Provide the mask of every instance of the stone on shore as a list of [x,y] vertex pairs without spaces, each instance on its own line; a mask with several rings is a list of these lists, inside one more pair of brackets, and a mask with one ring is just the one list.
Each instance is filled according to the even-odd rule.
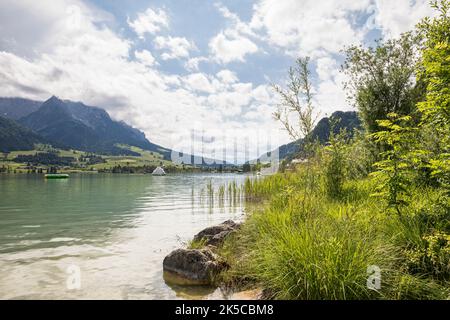
[[210,245],[215,246],[221,245],[228,236],[235,231],[240,228],[240,224],[235,222],[231,220],[228,220],[219,225],[209,227],[201,231],[194,237],[194,241],[199,242],[204,241],[206,246]]
[[164,277],[167,282],[182,285],[209,285],[213,284],[215,276],[228,267],[224,262],[219,261],[216,255],[208,249],[177,249],[166,256],[163,262]]

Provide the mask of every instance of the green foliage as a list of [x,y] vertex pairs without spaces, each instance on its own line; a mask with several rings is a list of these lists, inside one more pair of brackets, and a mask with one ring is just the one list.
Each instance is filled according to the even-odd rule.
[[389,113],[396,113],[400,115],[408,115],[413,113],[416,108],[416,103],[422,99],[424,89],[421,81],[412,81],[416,71],[416,66],[418,58],[417,49],[419,38],[412,33],[405,33],[400,38],[386,41],[378,41],[376,48],[365,48],[361,46],[353,46],[346,49],[347,58],[342,69],[350,79],[345,86],[349,93],[349,97],[358,109],[366,130],[370,133],[379,131],[377,120],[386,120]]
[[405,254],[407,258],[407,265],[409,273],[417,273],[428,274],[438,279],[448,279],[450,276],[450,235],[439,231],[436,231],[429,235],[423,236],[422,240],[423,242],[422,246],[405,250]]
[[[286,90],[278,85],[273,85],[274,91],[280,96],[280,103],[277,110],[273,114],[275,119],[279,121],[293,140],[303,139],[305,152],[309,155],[309,145],[314,141],[310,141],[311,135],[318,117],[314,112],[313,97],[313,90],[311,82],[311,72],[309,68],[310,57],[298,58],[295,66],[290,68],[288,74],[288,82]],[[296,119],[293,124],[291,120],[294,115]]]
[[439,16],[433,19],[426,18],[419,25],[419,29],[425,39],[422,54],[422,68],[419,76],[427,85],[426,101],[419,103],[418,107],[422,114],[421,128],[428,129],[433,131],[437,138],[437,143],[434,149],[430,150],[429,161],[429,165],[433,176],[437,177],[442,186],[450,190],[450,1],[446,0],[440,1],[433,1],[432,6],[440,12]]
[[199,240],[192,240],[188,243],[187,247],[190,249],[201,249],[205,247],[206,247],[207,240],[203,238]]
[[408,203],[410,194],[408,190],[411,182],[411,178],[409,172],[411,168],[410,153],[417,130],[411,126],[411,116],[399,116],[396,114],[390,113],[387,120],[378,120],[378,125],[385,130],[377,132],[371,135],[376,141],[387,145],[387,150],[381,153],[382,160],[373,165],[378,169],[371,174],[379,183],[373,196],[380,196],[386,200],[389,207],[394,208],[400,215],[400,208]]
[[0,152],[7,152],[19,150],[34,150],[34,145],[44,140],[44,139],[32,131],[22,126],[14,120],[7,119],[0,116]]
[[[366,288],[367,266],[384,260],[382,250],[373,234],[372,225],[353,219],[355,208],[344,204],[336,207],[324,199],[324,194],[317,189],[312,195],[306,195],[301,191],[309,184],[303,179],[309,175],[306,168],[300,168],[298,172],[282,175],[275,175],[259,181],[254,181],[251,187],[255,194],[263,193],[271,196],[269,204],[260,212],[256,211],[247,220],[237,238],[226,243],[224,249],[227,260],[233,264],[228,278],[243,275],[257,282],[262,282],[273,294],[276,298],[289,299],[350,299],[375,297],[379,294]],[[313,174],[320,175],[315,169]],[[371,201],[368,196],[365,201]]]
[[[245,282],[263,286],[277,299],[440,299],[448,297],[449,276],[444,273],[446,247],[428,237],[448,217],[436,203],[440,197],[439,192],[429,187],[410,190],[416,202],[405,205],[402,216],[385,214],[377,199],[369,196],[376,184],[372,179],[345,181],[342,196],[336,199],[328,197],[326,189],[316,188],[311,191],[305,178],[311,175],[305,167],[300,166],[296,172],[274,175],[261,180],[248,181],[244,190],[253,194],[253,198],[264,204],[260,206],[251,205],[252,213],[234,238],[227,240],[220,252],[232,267],[222,277],[235,283]],[[382,285],[379,291],[369,290],[366,285],[367,269],[369,265],[378,265],[382,271]],[[437,262],[422,269],[412,270],[412,261],[407,252],[420,251],[426,248],[425,255]],[[312,167],[312,174],[321,176],[321,165]],[[438,277],[429,270],[441,270]],[[424,241],[431,243],[427,248]]]
[[347,173],[347,168],[348,166],[346,157],[348,146],[347,132],[343,129],[339,134],[335,134],[333,129],[335,125],[333,124],[331,128],[330,136],[328,145],[324,149],[324,160],[325,168],[324,166],[325,185],[327,194],[332,197],[339,197],[343,191],[343,186]]
[[36,153],[33,155],[19,155],[12,161],[19,163],[27,163],[31,165],[54,165],[67,166],[71,166],[76,159],[72,157],[61,157],[54,153],[46,153],[42,152],[40,153]]
[[348,165],[348,177],[351,179],[355,179],[366,178],[373,170],[373,165],[376,161],[379,154],[375,153],[376,147],[372,139],[367,136],[364,132],[356,132],[354,135],[347,148],[346,158]]
[[418,26],[424,39],[421,64],[419,68],[417,83],[426,83],[426,100],[417,104],[419,111],[419,122],[413,121],[412,113],[404,116],[393,113],[388,114],[387,119],[376,120],[379,130],[371,135],[379,144],[386,149],[380,154],[383,159],[375,164],[377,171],[373,174],[380,182],[376,195],[384,197],[390,206],[400,213],[400,207],[408,201],[408,189],[412,183],[419,183],[431,185],[436,181],[449,191],[450,182],[450,46],[448,34],[450,29],[450,19],[448,14],[450,5],[448,0],[433,2],[433,6],[440,11],[440,16],[432,20],[427,18]]

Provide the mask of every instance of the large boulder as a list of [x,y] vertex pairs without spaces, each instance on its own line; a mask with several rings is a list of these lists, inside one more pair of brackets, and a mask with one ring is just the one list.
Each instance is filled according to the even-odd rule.
[[233,232],[240,228],[240,224],[235,222],[231,220],[228,220],[219,225],[209,227],[201,231],[196,235],[194,237],[194,241],[198,242],[203,241],[205,242],[205,245],[217,246],[222,244],[227,236],[228,236]]
[[216,255],[207,249],[179,249],[172,252],[164,259],[163,263],[164,277],[167,282],[184,285],[208,285],[213,284],[215,276],[228,267],[224,262],[219,261]]

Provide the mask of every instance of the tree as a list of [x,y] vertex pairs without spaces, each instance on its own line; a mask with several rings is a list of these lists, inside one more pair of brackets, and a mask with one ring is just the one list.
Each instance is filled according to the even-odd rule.
[[422,51],[422,68],[419,76],[426,84],[427,91],[425,101],[418,104],[418,108],[422,114],[421,128],[433,134],[435,138],[432,140],[437,141],[433,149],[427,148],[430,153],[429,158],[429,164],[432,171],[432,175],[437,176],[442,185],[450,189],[450,0],[432,1],[432,6],[440,12],[439,16],[433,19],[425,18],[418,26],[420,32],[424,39],[424,45]]
[[365,128],[369,134],[381,130],[376,120],[386,120],[389,113],[395,113],[399,115],[409,115],[414,113],[416,109],[416,103],[422,99],[424,92],[423,82],[415,80],[416,67],[419,60],[418,46],[420,37],[413,33],[405,33],[398,39],[383,41],[379,40],[376,47],[365,48],[361,46],[352,46],[346,49],[347,57],[342,69],[349,79],[345,85],[349,97],[358,109]]
[[412,117],[408,115],[404,116],[400,116],[394,113],[390,113],[387,120],[378,120],[378,125],[384,129],[372,134],[376,141],[381,142],[388,146],[387,150],[381,153],[382,160],[374,164],[378,170],[370,174],[378,180],[376,191],[373,195],[384,198],[387,202],[389,208],[393,208],[399,214],[401,214],[401,207],[409,203],[409,187],[411,184],[411,170],[414,162],[411,154],[412,146],[416,143],[418,128],[411,125]]
[[[314,113],[312,86],[310,79],[311,73],[309,69],[309,57],[305,58],[297,58],[295,67],[290,67],[288,73],[288,81],[287,88],[283,88],[278,85],[273,85],[275,92],[279,94],[281,100],[274,115],[275,119],[281,122],[287,132],[294,141],[298,140],[302,138],[311,139],[311,133],[314,128],[318,115]],[[291,121],[294,116],[295,120]],[[304,141],[307,143],[312,141]]]

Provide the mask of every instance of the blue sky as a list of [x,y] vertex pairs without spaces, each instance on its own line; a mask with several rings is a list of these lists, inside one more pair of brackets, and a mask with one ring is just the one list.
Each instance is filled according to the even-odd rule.
[[[42,1],[22,0],[3,0],[0,5],[0,95],[44,100],[53,95],[105,108],[115,119],[123,120],[144,131],[151,141],[177,149],[190,147],[192,134],[192,130],[217,139],[206,139],[216,145],[220,136],[244,145],[246,136],[254,148],[250,154],[288,142],[289,138],[272,116],[278,101],[269,84],[276,83],[283,85],[287,69],[298,56],[311,56],[316,109],[323,116],[338,110],[352,110],[353,106],[347,101],[342,86],[345,76],[338,71],[343,58],[341,51],[344,47],[354,44],[370,45],[376,37],[391,38],[411,29],[423,17],[432,13],[427,0],[303,0],[228,0],[218,1],[195,0],[159,1],[79,0]],[[209,153],[202,149],[196,153]]]
[[[230,26],[231,22],[224,18],[219,8],[223,6],[239,16],[240,20],[247,21],[251,19],[254,2],[250,1],[227,1],[223,2],[198,0],[190,1],[130,1],[126,3],[116,0],[111,1],[97,0],[91,2],[106,11],[112,13],[116,19],[109,26],[129,39],[135,37],[135,33],[129,25],[128,21],[136,19],[139,13],[144,12],[149,8],[156,10],[160,8],[168,14],[170,21],[170,28],[163,28],[158,32],[159,36],[183,37],[194,42],[197,50],[193,50],[192,56],[201,56],[208,52],[210,40],[222,30]],[[270,50],[270,47],[261,42],[257,44],[261,52],[254,54],[244,64],[238,61],[233,61],[228,64],[238,75],[242,82],[251,82],[255,84],[262,84],[267,83],[265,76],[270,74],[280,78],[285,75],[286,70],[292,62],[292,57],[285,56],[281,50]],[[169,60],[167,61],[160,61],[161,69],[170,73],[185,74],[189,72],[180,60]],[[142,50],[157,51],[153,42],[154,37],[148,36],[135,43],[135,49]],[[216,73],[222,70],[224,66],[214,63],[201,63],[201,71],[208,73]],[[272,51],[269,56],[268,51]]]

